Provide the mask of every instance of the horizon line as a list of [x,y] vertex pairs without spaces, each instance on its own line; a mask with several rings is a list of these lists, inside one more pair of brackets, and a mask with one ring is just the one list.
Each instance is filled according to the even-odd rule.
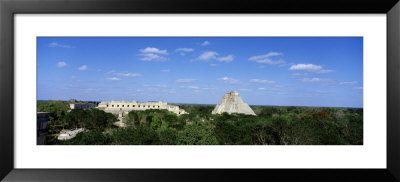
[[[348,106],[316,106],[298,105],[270,105],[264,104],[266,105],[254,104],[247,104],[250,106],[258,106],[281,107],[318,107],[335,108],[362,108],[363,110],[363,105],[362,107]],[[219,103],[215,104],[199,103],[187,103],[173,102],[169,102],[167,103],[176,104],[185,104],[190,105],[188,104],[195,105],[216,105]],[[37,99],[37,101],[70,101],[68,100],[60,100],[62,99],[55,100],[49,99],[45,100],[41,99]],[[104,101],[88,100],[83,100],[73,99],[78,101],[95,102],[102,102]],[[149,102],[151,101],[146,101]],[[71,98],[70,100],[72,100]]]

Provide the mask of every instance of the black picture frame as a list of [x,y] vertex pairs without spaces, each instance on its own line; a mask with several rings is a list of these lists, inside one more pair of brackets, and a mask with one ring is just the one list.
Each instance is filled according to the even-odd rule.
[[[400,3],[396,0],[388,0],[384,1],[372,0],[305,0],[301,1],[285,0],[268,0],[264,1],[250,0],[221,0],[217,1],[207,0],[130,0],[79,0],[0,0],[0,101],[0,179],[7,181],[218,181],[231,179],[245,181],[294,181],[400,181],[400,115],[399,108],[400,100],[399,96],[400,86],[399,82],[400,74],[399,70],[400,66]],[[56,169],[14,169],[14,15],[19,14],[43,13],[66,13],[70,14],[105,13],[187,13],[191,14],[196,13],[204,14],[209,13],[257,14],[272,13],[313,13],[317,15],[321,13],[379,13],[387,15],[387,169],[381,169]]]

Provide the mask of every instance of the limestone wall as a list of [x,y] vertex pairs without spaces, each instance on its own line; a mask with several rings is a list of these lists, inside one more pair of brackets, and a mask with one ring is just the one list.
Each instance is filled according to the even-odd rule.
[[146,102],[126,101],[117,101],[111,100],[113,101],[105,101],[101,102],[98,106],[99,109],[103,109],[106,113],[107,112],[115,114],[119,114],[121,116],[125,116],[123,115],[129,112],[129,111],[136,110],[141,111],[139,110],[156,109],[165,109],[169,111],[173,112],[179,115],[181,114],[185,114],[186,113],[183,109],[179,109],[179,106],[172,105],[168,105],[168,104],[169,103],[160,101],[154,102]]
[[143,102],[129,101],[131,102],[125,101],[103,101],[105,102],[101,102],[98,106],[100,108],[132,108],[136,110],[153,109],[167,109],[167,102],[161,102],[163,101],[155,102]]

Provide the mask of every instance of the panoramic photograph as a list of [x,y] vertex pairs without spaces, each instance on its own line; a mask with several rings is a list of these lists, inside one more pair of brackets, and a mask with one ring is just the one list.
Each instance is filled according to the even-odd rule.
[[37,145],[363,145],[363,37],[37,37]]

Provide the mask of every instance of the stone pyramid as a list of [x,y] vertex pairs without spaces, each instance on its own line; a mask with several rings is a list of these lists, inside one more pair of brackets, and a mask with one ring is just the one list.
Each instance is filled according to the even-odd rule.
[[217,104],[215,108],[212,112],[212,114],[221,114],[224,112],[226,112],[230,114],[233,113],[241,113],[249,115],[256,115],[252,109],[250,108],[248,104],[243,102],[242,98],[239,96],[238,92],[234,91],[229,91],[223,96],[222,101]]

